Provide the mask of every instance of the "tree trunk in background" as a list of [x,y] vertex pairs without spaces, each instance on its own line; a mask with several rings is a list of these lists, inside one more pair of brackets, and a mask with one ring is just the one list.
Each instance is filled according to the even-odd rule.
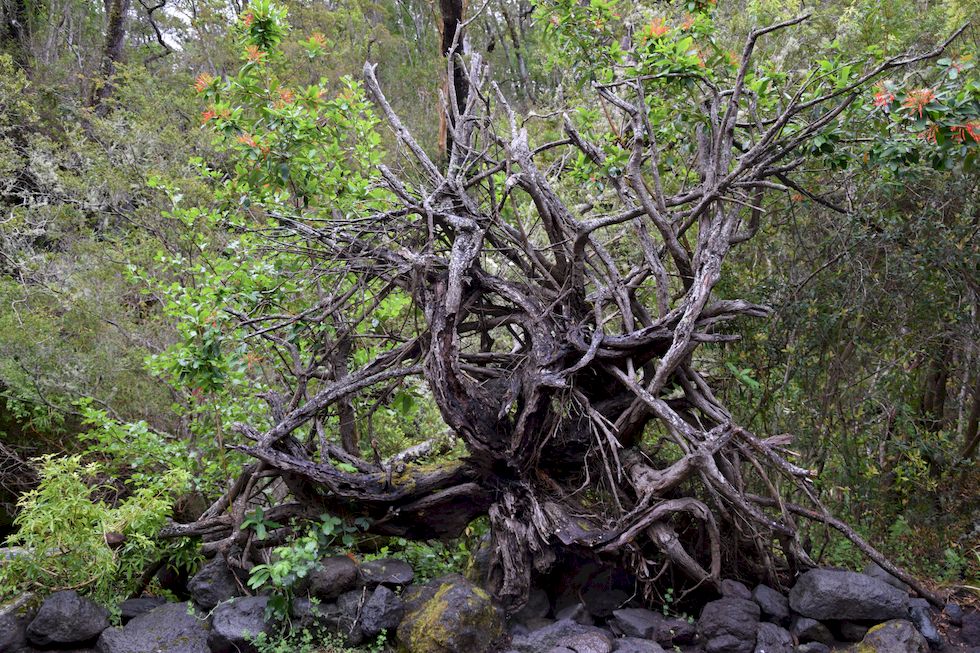
[[111,79],[115,72],[116,64],[121,58],[125,39],[125,18],[129,8],[130,0],[106,0],[106,24],[105,39],[98,74],[92,88],[89,104],[100,115],[104,115],[105,111],[103,103],[112,95],[113,87]]
[[978,432],[978,421],[980,421],[980,374],[977,373],[974,385],[972,399],[972,405],[964,437],[964,448],[961,457],[962,460],[967,461],[971,460],[976,454],[980,440],[980,432]]
[[26,70],[29,66],[29,46],[28,42],[30,34],[31,12],[26,0],[0,0],[0,50],[10,53],[17,65]]
[[937,356],[929,361],[929,368],[924,383],[922,402],[920,410],[920,415],[923,423],[930,431],[937,431],[942,428],[944,421],[944,415],[947,396],[947,383],[949,375],[952,348],[948,340],[944,339],[937,352]]
[[[441,36],[441,52],[449,61],[447,68],[449,72],[449,78],[444,86],[447,104],[446,113],[441,116],[439,138],[440,146],[448,159],[452,149],[452,134],[454,127],[454,111],[460,114],[465,106],[468,90],[462,63],[455,56],[462,53],[463,34],[456,35],[461,28],[465,7],[464,0],[440,0],[440,10],[442,19]],[[451,105],[455,104],[455,110]]]

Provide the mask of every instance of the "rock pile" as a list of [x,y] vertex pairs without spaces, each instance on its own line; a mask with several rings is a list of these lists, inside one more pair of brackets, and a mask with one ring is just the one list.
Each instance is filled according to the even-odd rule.
[[[382,632],[404,653],[822,653],[895,653],[960,652],[980,653],[980,613],[949,604],[940,615],[923,600],[910,597],[908,588],[878,568],[861,573],[819,568],[800,575],[787,595],[763,584],[751,589],[733,579],[722,582],[720,597],[702,606],[697,619],[649,609],[638,602],[620,571],[584,562],[549,584],[534,589],[525,607],[508,619],[483,589],[463,576],[451,575],[417,584],[412,567],[399,559],[376,560],[359,565],[347,557],[325,558],[302,586],[304,596],[292,603],[292,628],[316,627],[340,635],[351,646],[374,640]],[[275,637],[276,627],[266,621],[268,596],[245,596],[244,585],[219,559],[206,564],[188,583],[190,601],[172,604],[151,596],[127,601],[120,606],[122,627],[110,627],[109,611],[71,590],[49,595],[36,612],[28,615],[0,614],[0,653],[34,653],[44,651],[94,653],[255,653],[254,639],[262,632]]]

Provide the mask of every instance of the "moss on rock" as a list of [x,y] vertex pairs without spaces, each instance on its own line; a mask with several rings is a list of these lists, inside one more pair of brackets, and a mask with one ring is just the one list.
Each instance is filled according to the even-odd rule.
[[406,614],[397,631],[400,648],[404,653],[489,653],[497,649],[496,645],[504,633],[503,614],[486,592],[458,574],[437,579],[415,590],[406,597]]

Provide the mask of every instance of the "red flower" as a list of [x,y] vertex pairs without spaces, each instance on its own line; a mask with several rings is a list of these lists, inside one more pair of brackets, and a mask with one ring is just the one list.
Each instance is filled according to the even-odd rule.
[[936,144],[939,131],[939,127],[937,124],[933,123],[924,131],[918,134],[918,137],[924,140],[929,143]]
[[266,57],[266,53],[258,48],[258,46],[254,45],[250,45],[246,47],[246,56],[249,61],[256,62],[260,62]]
[[875,86],[878,90],[874,95],[874,106],[878,108],[884,108],[889,106],[895,99],[895,95],[891,92],[881,83],[880,83]]
[[921,119],[923,108],[935,99],[935,94],[931,89],[925,88],[913,90],[909,92],[903,104],[904,107],[912,109],[916,111]]
[[200,93],[207,89],[215,79],[213,76],[205,72],[203,72],[197,76],[194,86],[196,91]]
[[210,108],[201,113],[201,118],[202,124],[206,123],[218,115],[214,110]]
[[955,125],[950,128],[952,132],[954,140],[960,143],[964,143],[968,136],[976,142],[980,142],[980,120],[974,120],[960,125]]
[[243,15],[243,22],[246,28],[250,28],[254,21],[254,14],[251,12],[249,12]]
[[657,17],[646,26],[645,35],[649,38],[659,38],[665,35],[670,29],[665,23],[662,18]]
[[257,147],[257,144],[252,135],[246,132],[240,135],[237,140],[241,143],[249,146],[250,147]]

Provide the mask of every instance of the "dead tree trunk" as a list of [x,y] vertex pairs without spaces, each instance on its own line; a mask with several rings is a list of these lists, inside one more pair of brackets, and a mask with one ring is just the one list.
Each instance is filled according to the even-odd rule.
[[[410,299],[416,318],[374,360],[345,376],[317,375],[317,353],[300,380],[325,379],[264,432],[237,425],[251,445],[238,447],[258,461],[197,523],[166,528],[165,535],[202,534],[207,551],[231,551],[244,557],[253,543],[239,526],[264,479],[279,477],[288,486],[292,500],[266,512],[270,519],[331,513],[368,517],[374,532],[412,537],[455,537],[475,516],[487,514],[492,527],[490,586],[512,608],[524,603],[533,571],[547,569],[559,547],[575,547],[622,559],[646,582],[670,566],[698,585],[718,585],[723,573],[749,565],[761,578],[813,565],[798,538],[798,518],[825,522],[856,543],[869,557],[934,601],[939,600],[826,511],[817,497],[812,472],[791,462],[787,437],[761,439],[737,425],[713,392],[693,353],[737,339],[731,321],[766,316],[768,308],[718,294],[725,256],[760,227],[762,194],[788,191],[782,180],[804,163],[800,147],[843,114],[864,87],[888,70],[937,55],[944,49],[886,60],[845,86],[785,92],[786,101],[765,113],[743,85],[756,43],[763,35],[801,22],[803,17],[750,33],[737,72],[725,87],[692,71],[703,109],[691,154],[695,174],[679,176],[661,163],[657,128],[650,121],[644,96],[663,88],[632,77],[594,87],[629,158],[624,168],[607,172],[610,196],[604,206],[582,209],[563,199],[558,161],[579,157],[607,171],[606,151],[564,118],[561,138],[536,146],[476,54],[471,56],[453,105],[458,109],[445,168],[432,161],[391,108],[369,63],[364,69],[366,88],[411,159],[411,178],[379,167],[394,207],[352,220],[309,223],[280,218],[283,229],[329,265],[317,273],[337,275],[336,291],[291,320],[250,318],[242,324],[259,332],[316,327],[340,313],[351,330],[371,319],[374,304],[395,292]],[[467,458],[434,470],[396,459],[366,461],[316,436],[312,426],[324,410],[370,390],[376,395],[412,377],[423,377],[446,425],[467,445]],[[342,281],[354,275],[361,281],[353,290]]]
[[439,141],[448,158],[452,150],[452,140],[456,122],[466,103],[468,89],[462,62],[459,55],[463,53],[463,27],[465,4],[464,0],[439,0],[441,16],[441,52],[447,60],[447,79],[443,88],[445,105],[441,115]]

